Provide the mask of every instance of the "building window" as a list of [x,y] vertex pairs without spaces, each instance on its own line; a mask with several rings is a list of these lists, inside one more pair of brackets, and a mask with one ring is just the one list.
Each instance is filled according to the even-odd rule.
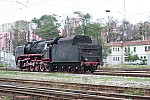
[[113,61],[119,61],[120,59],[120,57],[113,57]]
[[145,46],[145,51],[147,51],[147,46]]
[[118,50],[119,52],[119,47]]
[[134,52],[136,52],[136,47],[134,47]]
[[117,58],[116,56],[116,60],[117,62]]
[[115,48],[115,51],[117,51],[117,48]]
[[146,59],[146,56],[144,56],[144,59]]
[[113,57],[113,61],[115,61],[115,57]]
[[113,50],[114,52],[114,47]]
[[127,48],[125,48],[125,52],[127,52]]
[[140,58],[143,59],[142,55]]
[[119,62],[119,58],[118,56],[118,60]]
[[127,61],[127,57],[124,57],[125,61]]
[[148,50],[150,50],[150,46],[148,46]]

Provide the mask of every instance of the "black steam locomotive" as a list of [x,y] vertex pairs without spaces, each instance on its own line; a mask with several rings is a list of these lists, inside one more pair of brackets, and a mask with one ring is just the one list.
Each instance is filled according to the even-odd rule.
[[16,53],[16,64],[21,70],[34,71],[55,71],[66,72],[79,73],[83,73],[87,71],[89,71],[93,73],[97,68],[98,65],[102,65],[102,47],[98,45],[93,45],[90,37],[81,35],[77,35],[75,36],[64,37],[59,37],[55,39],[47,41],[37,41],[29,42],[22,46],[18,46],[15,51]]

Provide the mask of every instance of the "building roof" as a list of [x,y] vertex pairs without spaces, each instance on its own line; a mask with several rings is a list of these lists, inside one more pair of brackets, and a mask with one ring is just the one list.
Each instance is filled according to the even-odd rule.
[[135,40],[137,41],[132,41],[123,42],[121,41],[117,42],[113,42],[106,44],[109,46],[117,47],[126,46],[132,46],[145,45],[150,45],[150,40]]

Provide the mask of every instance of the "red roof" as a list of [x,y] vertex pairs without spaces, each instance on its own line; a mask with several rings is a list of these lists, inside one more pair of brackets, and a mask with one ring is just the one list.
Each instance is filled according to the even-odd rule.
[[133,41],[121,42],[122,41],[118,42],[112,42],[107,44],[107,45],[116,47],[127,46],[132,46],[145,45],[150,45],[150,40],[136,40],[138,41]]

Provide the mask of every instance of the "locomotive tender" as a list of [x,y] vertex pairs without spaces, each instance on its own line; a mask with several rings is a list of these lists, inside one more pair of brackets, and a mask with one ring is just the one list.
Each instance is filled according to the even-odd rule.
[[55,39],[48,41],[39,41],[29,42],[22,46],[20,46],[16,47],[15,53],[16,59],[16,64],[21,70],[34,71],[56,71],[65,72],[80,73],[84,73],[87,71],[89,71],[93,73],[97,68],[98,65],[102,65],[102,46],[92,44],[92,41],[90,37],[82,35],[78,35],[74,36],[64,37],[59,37]]

